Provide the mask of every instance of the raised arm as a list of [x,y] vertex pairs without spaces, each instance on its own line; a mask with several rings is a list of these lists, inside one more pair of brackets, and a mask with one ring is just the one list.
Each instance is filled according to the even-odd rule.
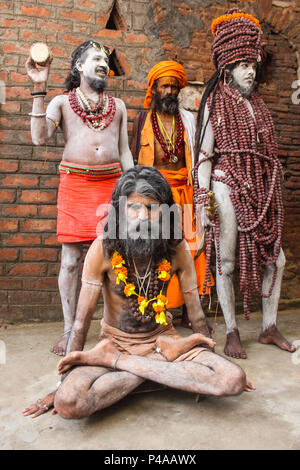
[[204,312],[201,305],[198,292],[197,279],[193,261],[187,242],[184,239],[177,247],[176,259],[177,273],[181,290],[187,310],[189,321],[191,322],[192,328],[195,333],[201,333],[206,336],[210,337],[210,335]]
[[100,239],[96,239],[92,244],[87,253],[84,264],[82,276],[82,285],[79,296],[74,324],[70,336],[67,347],[67,353],[75,350],[79,351],[83,350],[93,314],[94,314],[101,290],[105,270],[104,261],[102,250],[102,242]]
[[44,101],[46,93],[47,83],[52,57],[44,67],[37,68],[37,67],[33,60],[29,57],[26,62],[25,65],[26,70],[29,77],[33,83],[33,103],[31,115],[31,132],[32,140],[35,145],[44,145],[53,135],[61,119],[61,97],[57,97],[52,100],[48,106],[46,114]]
[[127,118],[127,114],[125,105],[123,101],[119,99],[118,104],[120,107],[122,115],[120,126],[119,150],[121,167],[122,167],[123,172],[130,168],[134,166],[133,159],[129,146],[128,139]]

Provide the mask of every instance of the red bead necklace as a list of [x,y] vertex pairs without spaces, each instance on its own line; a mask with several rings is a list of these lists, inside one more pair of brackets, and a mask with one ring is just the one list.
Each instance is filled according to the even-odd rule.
[[68,96],[70,105],[73,110],[82,120],[86,125],[96,131],[100,131],[108,127],[112,121],[114,117],[116,109],[115,100],[111,95],[100,93],[99,98],[99,102],[97,106],[93,107],[90,106],[87,99],[79,99],[83,94],[78,95],[77,89],[72,89],[74,90],[70,91]]
[[181,145],[183,141],[184,135],[184,128],[181,117],[178,111],[175,116],[176,128],[176,136],[174,144],[174,149],[169,149],[165,140],[161,132],[158,122],[156,114],[157,112],[155,108],[151,114],[151,121],[155,137],[161,146],[165,156],[161,159],[165,162],[168,161],[173,163],[177,163],[181,155]]

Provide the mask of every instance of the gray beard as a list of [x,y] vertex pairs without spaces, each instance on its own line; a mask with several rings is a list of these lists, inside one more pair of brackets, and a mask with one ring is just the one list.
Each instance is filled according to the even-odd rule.
[[254,83],[250,86],[248,87],[240,86],[233,78],[232,82],[232,86],[233,86],[238,89],[244,98],[249,98],[251,94],[254,89],[255,85]]
[[160,239],[145,239],[139,238],[135,240],[129,238],[124,241],[126,257],[132,257],[138,259],[146,259],[151,257],[155,255],[157,251],[161,246],[162,242]]
[[165,96],[164,98],[160,98],[159,94],[155,94],[153,98],[152,107],[159,111],[159,112],[171,115],[175,115],[178,111],[178,106],[179,106],[177,97],[175,98],[169,95]]
[[90,79],[88,78],[87,80],[89,84],[90,87],[95,91],[99,93],[103,91],[106,88],[107,84],[106,79],[100,78],[94,79]]

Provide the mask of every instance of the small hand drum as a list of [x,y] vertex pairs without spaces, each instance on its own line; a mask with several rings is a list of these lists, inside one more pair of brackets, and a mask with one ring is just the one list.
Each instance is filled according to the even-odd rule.
[[45,66],[50,57],[50,51],[48,47],[45,43],[39,42],[32,45],[30,51],[30,55],[33,61],[37,64],[41,66]]

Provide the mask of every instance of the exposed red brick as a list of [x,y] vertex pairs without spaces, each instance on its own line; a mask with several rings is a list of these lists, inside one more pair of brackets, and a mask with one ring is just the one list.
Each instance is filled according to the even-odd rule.
[[16,186],[20,187],[33,186],[37,186],[39,180],[38,176],[24,175],[11,175],[4,177],[2,180],[2,185],[5,186]]
[[[57,277],[47,277],[42,278],[27,278],[23,280],[23,285],[24,289],[33,290],[37,289],[38,290],[42,289],[53,290],[57,290],[58,284],[58,282]],[[0,280],[0,288],[1,286],[1,278]]]
[[25,231],[29,232],[40,231],[42,232],[55,230],[56,228],[56,221],[54,220],[42,219],[29,219],[21,221],[21,231]]
[[51,202],[55,203],[57,198],[56,191],[52,190],[45,191],[39,190],[23,190],[20,197],[20,202],[31,203],[51,203]]
[[46,304],[50,302],[51,297],[49,292],[39,291],[25,291],[21,290],[23,291],[10,291],[8,294],[8,303],[11,305],[27,305]]
[[22,289],[23,287],[23,280],[21,279],[12,278],[8,277],[0,277],[0,289],[11,289],[13,290],[18,289]]
[[21,10],[24,15],[32,16],[37,17],[49,17],[50,15],[50,11],[46,9],[39,6],[40,7],[31,7],[23,5],[21,5]]
[[1,105],[1,109],[6,113],[13,113],[13,114],[21,112],[20,111],[21,107],[20,103],[17,102],[7,101],[5,104]]
[[[2,206],[2,215],[4,216],[25,217],[32,216],[36,216],[37,214],[37,206],[33,205],[17,204],[19,205],[12,205]],[[52,206],[50,207],[54,207],[56,206]]]
[[45,263],[19,263],[7,268],[8,269],[8,275],[11,276],[32,276],[43,275],[46,273],[47,269],[47,264]]
[[42,176],[40,179],[40,186],[43,187],[53,188],[58,187],[59,181],[59,176]]
[[19,163],[16,161],[4,160],[0,160],[0,171],[5,173],[9,173],[16,172],[18,169]]
[[14,219],[7,219],[1,220],[0,218],[0,231],[7,232],[13,231],[17,231],[18,229],[18,220]]
[[16,248],[0,248],[0,260],[3,261],[16,261],[18,258],[19,254],[19,250]]
[[5,202],[9,203],[13,203],[15,200],[16,196],[16,192],[13,190],[9,190],[3,189],[5,190],[0,190],[0,203],[5,203]]
[[133,44],[146,42],[148,41],[148,37],[146,35],[142,34],[135,34],[131,32],[130,33],[126,33],[125,36],[124,41],[127,43]]
[[43,244],[46,246],[60,246],[62,245],[58,242],[56,234],[46,234],[48,235],[43,235]]
[[61,16],[65,18],[68,18],[73,19],[78,21],[87,22],[91,22],[94,16],[86,14],[84,11],[78,10],[74,10],[74,9],[70,11],[66,11],[62,10],[60,13]]
[[123,31],[119,30],[102,29],[95,33],[94,32],[94,36],[102,37],[112,39],[121,38],[122,36],[122,32]]
[[39,206],[39,216],[42,217],[55,218],[57,215],[57,209],[56,205],[43,205]]
[[19,233],[17,234],[11,235],[4,237],[3,235],[3,240],[5,241],[5,245],[16,246],[21,246],[40,245],[41,243],[41,235],[39,234],[33,234],[27,233],[29,234],[23,233],[24,234]]
[[53,248],[24,248],[21,253],[22,255],[22,260],[29,261],[56,261],[58,256],[58,252],[57,249]]

